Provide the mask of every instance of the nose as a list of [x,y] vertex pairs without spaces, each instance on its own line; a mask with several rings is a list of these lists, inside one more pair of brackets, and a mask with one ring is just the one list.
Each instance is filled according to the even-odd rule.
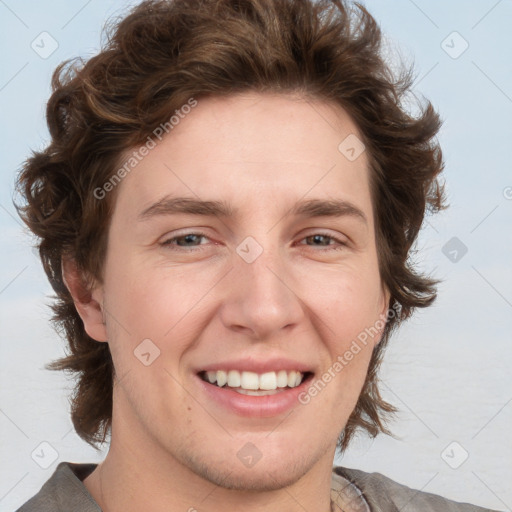
[[[233,263],[233,268],[223,283],[224,289],[222,305],[219,312],[221,320],[226,328],[244,333],[252,339],[261,340],[278,336],[281,330],[295,326],[300,322],[304,314],[302,302],[294,289],[294,276],[290,266],[284,259],[283,252],[278,249],[275,242],[261,243],[256,242],[252,239],[238,247],[238,252],[234,254]],[[253,261],[245,256],[252,251],[259,252],[258,246],[264,250]]]

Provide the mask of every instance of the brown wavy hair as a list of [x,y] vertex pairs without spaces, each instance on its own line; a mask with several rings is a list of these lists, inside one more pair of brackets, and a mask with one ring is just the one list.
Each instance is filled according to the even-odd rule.
[[376,223],[376,237],[381,278],[391,295],[390,306],[399,306],[388,320],[380,343],[375,347],[360,398],[337,442],[343,452],[359,427],[374,437],[380,432],[390,434],[386,422],[396,409],[382,398],[378,386],[378,370],[390,333],[418,307],[428,307],[435,299],[437,281],[417,271],[409,257],[427,211],[435,212],[444,207],[444,190],[437,177],[443,168],[443,157],[436,138],[441,122],[430,101],[415,101],[419,111],[413,116],[403,105],[414,84],[412,68],[403,65],[394,73],[383,56],[380,29],[371,15],[359,4],[348,5],[341,0],[151,0],[140,3],[118,22],[107,27],[107,37],[100,52],[86,62],[79,58],[64,62],[55,70],[46,114],[51,140],[45,150],[34,152],[24,163],[15,184],[24,201],[15,208],[37,238],[42,264],[55,293],[52,319],[57,331],[68,340],[67,356],[52,362],[47,369],[67,371],[78,377],[70,403],[73,424],[78,435],[94,447],[104,442],[111,426],[114,370],[108,343],[99,343],[88,336],[62,278],[62,257],[71,258],[83,275],[102,283],[109,223],[115,203],[116,189],[100,200],[93,193],[113,176],[123,153],[138,146],[191,97],[223,96],[246,91],[294,93],[339,104],[350,114],[360,130],[369,155],[371,190]]

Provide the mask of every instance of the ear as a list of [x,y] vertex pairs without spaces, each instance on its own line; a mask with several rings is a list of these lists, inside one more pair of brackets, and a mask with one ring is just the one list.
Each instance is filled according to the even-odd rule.
[[66,258],[62,258],[62,274],[63,280],[73,299],[77,311],[83,322],[85,330],[90,337],[99,342],[106,342],[108,338],[106,330],[105,317],[103,313],[103,291],[101,287],[96,287],[91,290],[87,285],[84,277],[78,269],[74,260]]

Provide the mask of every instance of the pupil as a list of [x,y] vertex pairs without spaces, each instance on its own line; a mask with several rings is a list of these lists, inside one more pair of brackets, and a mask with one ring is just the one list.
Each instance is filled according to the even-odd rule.
[[185,241],[185,244],[178,244],[180,245],[184,245],[188,242],[192,242],[194,241],[193,238],[198,236],[193,234],[189,234],[182,237],[180,238]]
[[[314,235],[313,238],[315,242],[321,241],[322,239],[326,240],[326,237],[323,235]],[[324,244],[320,243],[320,245],[328,245],[324,243],[322,243]]]

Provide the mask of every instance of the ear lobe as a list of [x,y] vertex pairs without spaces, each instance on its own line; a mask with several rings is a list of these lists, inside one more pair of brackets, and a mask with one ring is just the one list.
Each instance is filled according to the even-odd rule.
[[84,324],[85,330],[90,337],[99,342],[107,342],[107,336],[106,328],[102,306],[103,291],[100,287],[93,290],[89,288],[84,277],[78,269],[74,260],[62,258],[62,274],[63,280],[73,299],[76,309]]

